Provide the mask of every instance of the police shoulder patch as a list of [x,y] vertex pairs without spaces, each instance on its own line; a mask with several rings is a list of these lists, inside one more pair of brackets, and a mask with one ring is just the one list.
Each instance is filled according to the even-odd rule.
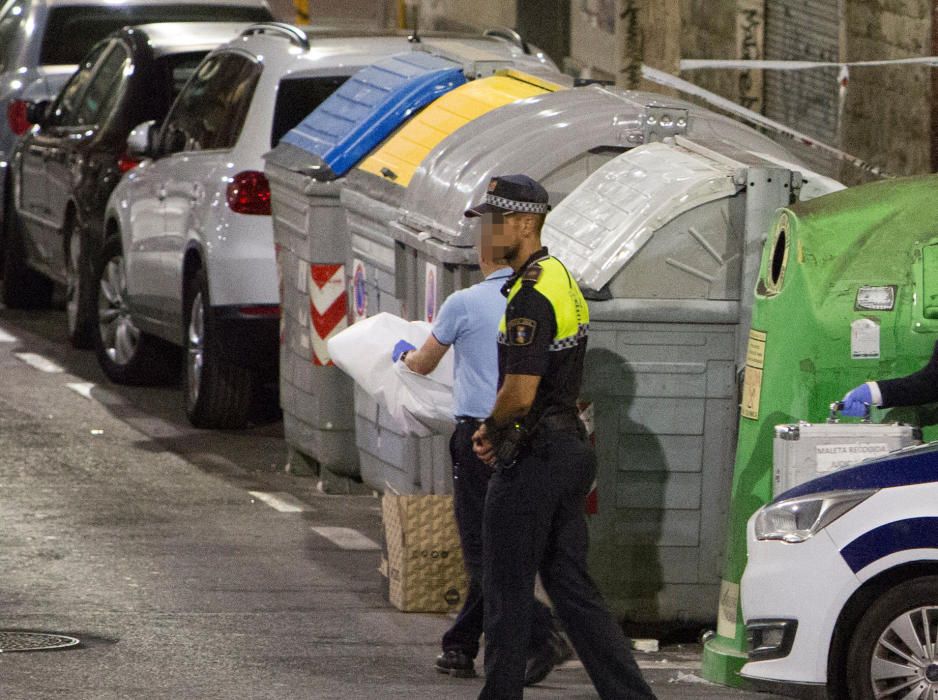
[[537,322],[531,319],[525,318],[516,318],[507,323],[507,333],[509,344],[516,346],[525,346],[530,344],[534,338],[537,326]]
[[543,270],[541,266],[537,263],[534,263],[526,269],[522,276],[522,282],[527,282],[536,283],[541,277]]

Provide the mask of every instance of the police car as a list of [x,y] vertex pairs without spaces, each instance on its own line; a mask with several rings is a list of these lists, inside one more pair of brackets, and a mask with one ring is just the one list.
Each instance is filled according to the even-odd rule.
[[748,662],[740,673],[758,687],[782,694],[821,698],[938,700],[938,443],[904,449],[807,482],[782,494],[757,512],[748,523],[748,561],[741,588],[741,601],[749,645]]

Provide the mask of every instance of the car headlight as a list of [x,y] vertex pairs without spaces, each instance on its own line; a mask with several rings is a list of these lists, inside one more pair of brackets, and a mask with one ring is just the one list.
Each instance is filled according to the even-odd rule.
[[805,541],[875,493],[874,490],[861,490],[839,491],[811,495],[788,499],[764,506],[757,514],[754,525],[756,538],[760,540],[780,540],[790,543],[797,543]]

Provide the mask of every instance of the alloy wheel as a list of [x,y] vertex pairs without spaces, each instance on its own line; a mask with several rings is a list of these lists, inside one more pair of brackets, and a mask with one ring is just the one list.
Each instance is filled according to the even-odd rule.
[[190,308],[189,323],[187,337],[187,367],[188,401],[190,409],[195,405],[198,400],[201,386],[204,358],[204,312],[201,292],[197,292]]
[[140,337],[140,332],[132,321],[126,302],[126,279],[123,256],[115,256],[110,259],[105,266],[99,285],[98,314],[99,333],[108,358],[117,365],[125,366],[133,360],[138,348]]
[[870,665],[870,676],[875,697],[893,700],[938,700],[938,606],[923,606],[903,613],[894,619],[882,633],[876,643]]

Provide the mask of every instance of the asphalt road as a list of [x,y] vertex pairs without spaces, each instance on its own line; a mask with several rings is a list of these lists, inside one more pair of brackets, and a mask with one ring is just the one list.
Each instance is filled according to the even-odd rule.
[[[445,616],[399,613],[387,603],[375,549],[343,549],[329,528],[345,528],[373,543],[380,542],[379,500],[372,495],[336,496],[319,493],[314,480],[285,473],[286,450],[277,416],[259,413],[258,424],[244,431],[220,433],[193,429],[184,419],[180,388],[127,388],[108,385],[91,353],[70,350],[64,341],[64,318],[60,310],[27,314],[0,309],[0,629],[70,633],[83,641],[80,647],[66,651],[0,654],[0,697],[9,700],[212,699],[351,698],[474,699],[482,681],[451,679],[433,672],[431,664],[448,621]],[[772,698],[710,685],[699,678],[699,646],[687,645],[636,656],[660,698]],[[555,671],[542,685],[525,693],[530,698],[596,698],[584,670],[574,661]]]

